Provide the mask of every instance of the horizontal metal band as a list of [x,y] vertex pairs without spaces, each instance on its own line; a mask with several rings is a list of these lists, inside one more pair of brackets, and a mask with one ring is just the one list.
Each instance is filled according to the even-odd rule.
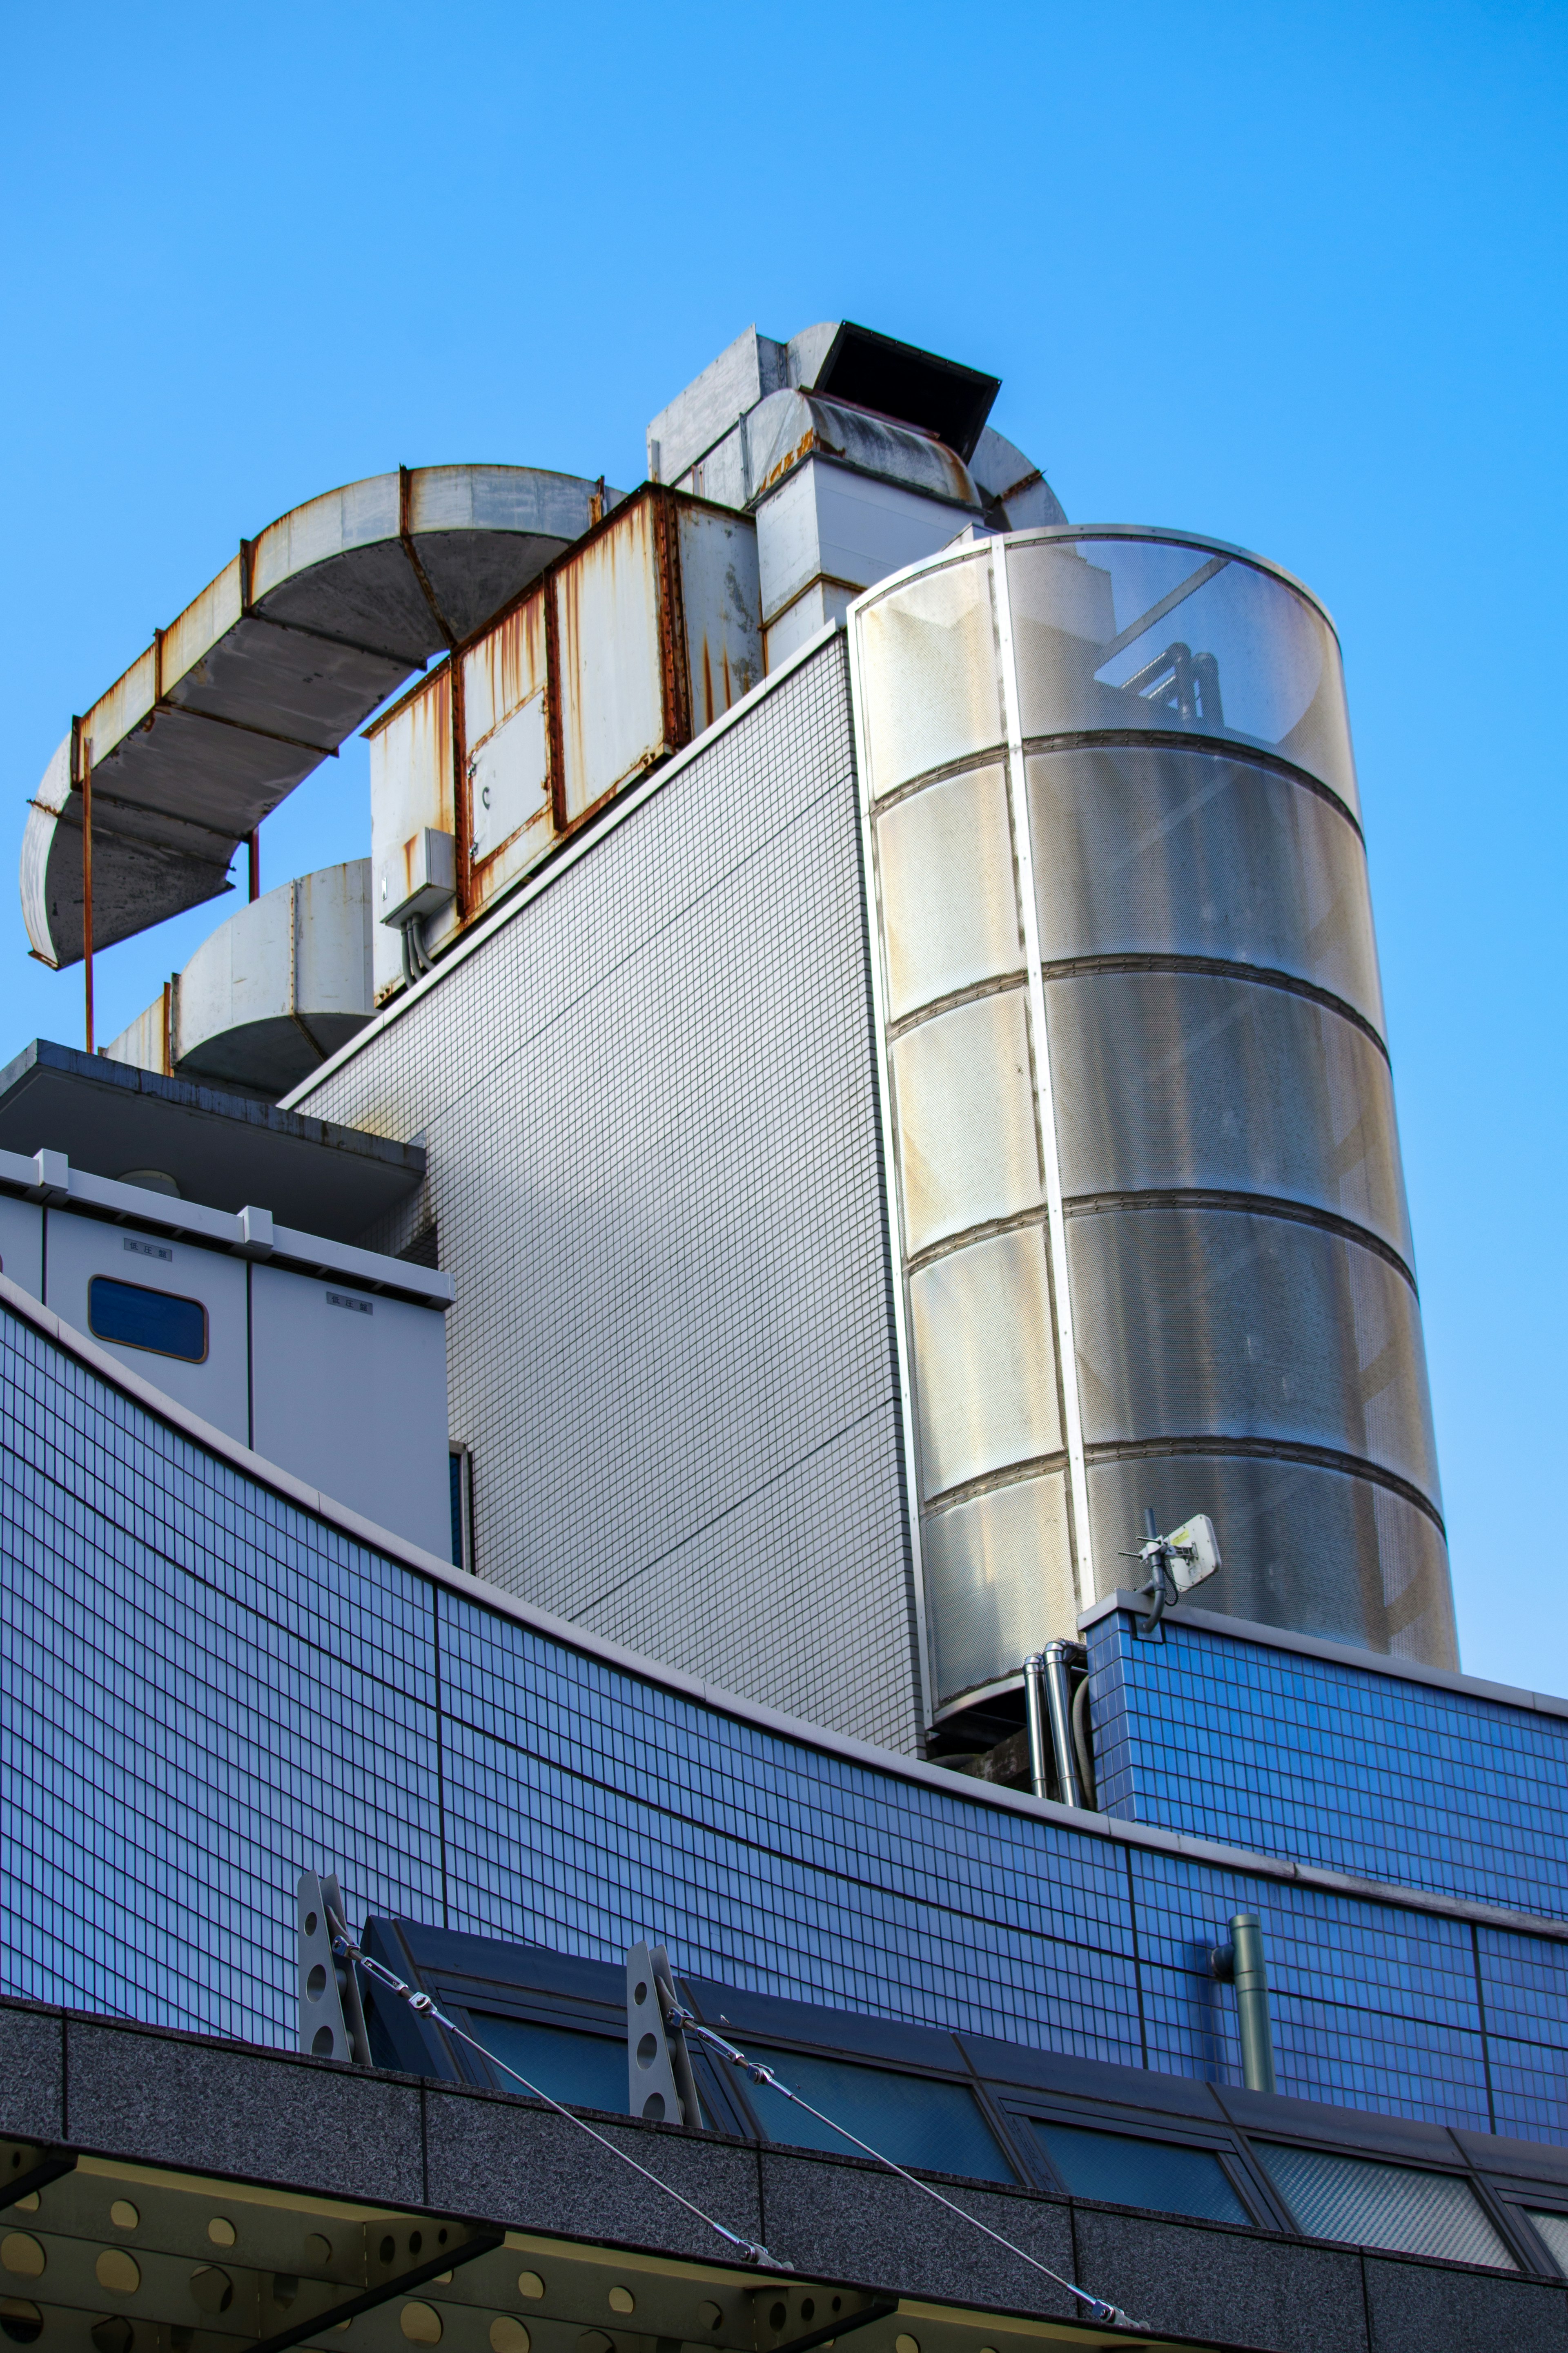
[[921,1519],[928,1520],[984,1494],[1028,1482],[1066,1470],[1068,1460],[1066,1449],[996,1469],[954,1486],[921,1501]]
[[1276,754],[1231,738],[1203,735],[1184,731],[1152,729],[1069,731],[1023,739],[1026,755],[1081,748],[1127,748],[1148,747],[1187,750],[1207,757],[1221,756],[1267,769],[1306,789],[1332,807],[1352,828],[1364,847],[1364,832],[1359,820],[1340,795],[1322,780]]
[[1154,1437],[1133,1440],[1092,1442],[1086,1446],[1086,1459],[1091,1466],[1122,1461],[1192,1456],[1289,1461],[1323,1469],[1376,1484],[1396,1494],[1424,1514],[1446,1539],[1446,1525],[1436,1506],[1413,1482],[1365,1459],[1341,1450],[1290,1441],[1209,1435]]
[[1367,1037],[1388,1061],[1388,1047],[1373,1025],[1344,999],[1317,985],[1279,969],[1230,960],[1165,952],[1123,952],[1043,962],[1042,970],[1046,981],[1114,973],[1187,973],[1237,980],[1298,996],[1340,1016]]
[[319,759],[341,756],[337,745],[324,745],[176,701],[163,695],[155,703],[153,716],[178,715],[221,726],[289,747],[311,753]]
[[935,766],[889,789],[886,794],[872,796],[870,806],[874,818],[935,785],[983,770],[1005,765],[1008,750],[1004,739]]
[[1063,1203],[1066,1216],[1078,1217],[1171,1208],[1242,1214],[1256,1214],[1317,1228],[1373,1252],[1402,1275],[1415,1293],[1417,1289],[1414,1272],[1396,1250],[1364,1227],[1342,1216],[1278,1197],[1210,1188],[1171,1188],[1105,1193],[1070,1197]]
[[1044,1200],[1023,1210],[982,1222],[931,1242],[905,1261],[905,1273],[911,1276],[935,1262],[960,1250],[997,1237],[1046,1223],[1047,1212]]
[[[100,807],[107,806],[149,817],[160,824],[172,825],[203,834],[226,846],[226,856],[231,858],[242,836],[215,827],[177,811],[155,807],[100,785],[95,773],[92,788],[95,834],[100,829],[97,813]],[[60,822],[80,824],[80,815],[71,815],[82,807],[83,795],[80,784],[73,784],[70,797],[58,814]],[[36,800],[30,804],[42,808],[46,815],[57,815]],[[151,848],[164,846],[157,843],[148,843]]]
[[375,648],[349,637],[293,619],[285,619],[255,604],[246,604],[240,617],[243,620],[261,622],[274,628],[331,645],[405,670],[425,671],[429,657],[407,652],[400,649]]
[[[122,842],[141,852],[199,867],[226,880],[237,844],[230,844],[227,854],[222,861],[174,845],[148,839],[145,835],[103,821],[97,813],[96,804],[98,797],[95,787],[92,831],[94,841],[106,840]],[[85,831],[84,817],[73,811],[72,803],[62,812],[45,810],[63,830]],[[35,801],[28,805],[37,807],[42,806]],[[188,820],[170,820],[184,824]],[[73,806],[79,810],[79,802]]]
[[888,1023],[889,1040],[896,1040],[942,1015],[994,995],[1020,989],[1026,986],[1028,975],[1020,967],[948,993]]

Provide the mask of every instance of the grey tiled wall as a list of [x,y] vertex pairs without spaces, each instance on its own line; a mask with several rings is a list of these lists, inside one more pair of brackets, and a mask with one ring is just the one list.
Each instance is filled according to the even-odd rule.
[[842,640],[835,638],[617,824],[342,1068],[294,1100],[311,1113],[426,1144],[431,1166],[425,1199],[364,1240],[396,1250],[432,1214],[458,1300],[449,1322],[451,1432],[472,1447],[478,1569],[505,1589],[739,1694],[908,1753],[918,1746],[920,1704],[901,1473],[847,680]]

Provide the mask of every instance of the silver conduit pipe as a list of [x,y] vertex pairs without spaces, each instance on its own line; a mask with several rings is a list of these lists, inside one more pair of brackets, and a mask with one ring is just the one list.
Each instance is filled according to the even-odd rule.
[[1031,1788],[1036,1797],[1049,1798],[1054,1793],[1068,1807],[1084,1810],[1089,1801],[1075,1735],[1069,1665],[1082,1657],[1078,1645],[1056,1640],[1023,1662]]

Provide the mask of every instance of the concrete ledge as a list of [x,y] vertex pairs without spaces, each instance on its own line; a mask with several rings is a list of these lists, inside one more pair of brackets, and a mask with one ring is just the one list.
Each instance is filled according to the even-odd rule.
[[[1083,2309],[1069,2295],[910,2185],[866,2162],[766,2147],[760,2154],[769,2249],[811,2274],[895,2283],[902,2294],[982,2304],[1059,2317],[1075,2316]],[[1069,2279],[1075,2275],[1070,2202],[1031,2191],[1001,2191],[967,2182],[942,2185],[942,2194],[1051,2269]]]
[[[425,2203],[439,2210],[503,2219],[510,2227],[552,2232],[710,2261],[731,2260],[720,2237],[562,2116],[530,2100],[431,2084],[425,2086],[427,2159]],[[593,2129],[728,2229],[754,2242],[764,2236],[756,2150],[752,2146],[625,2119],[593,2116]]]
[[1568,2291],[1542,2283],[1485,2275],[1457,2268],[1432,2266],[1410,2259],[1368,2254],[1363,2260],[1370,2339],[1375,2353],[1427,2353],[1445,2346],[1495,2349],[1500,2353],[1563,2353],[1568,2345]]
[[[63,2024],[65,2135],[71,2143],[102,2154],[134,2155],[147,2163],[248,2178],[352,2199],[416,2206],[427,2204],[423,2151],[422,2085],[308,2059],[129,2025],[68,2017]],[[7,2115],[9,2092],[0,2092]]]
[[[1132,2318],[1171,2334],[1271,2348],[1271,2353],[1365,2353],[1369,2345],[1361,2278],[1362,2259],[1357,2251],[1271,2239],[1261,2232],[1152,2220],[1074,2205],[1078,2262],[1084,2278],[1121,2306]],[[1436,2353],[1442,2344],[1471,2346],[1468,2339],[1435,2337],[1423,2345],[1422,2353]],[[1378,2337],[1374,2353],[1385,2353]]]
[[[710,2230],[587,2138],[576,2125],[535,2102],[0,2000],[0,2130],[110,2158],[380,2205],[431,2210],[543,2235],[722,2264],[735,2259]],[[1043,2193],[936,2177],[945,2197],[1066,2278],[1120,2305],[1157,2335],[1268,2353],[1568,2353],[1568,2288],[1561,2284],[1217,2224],[1191,2222]],[[805,2278],[1062,2321],[1081,2310],[1070,2296],[909,2185],[864,2160],[798,2152],[591,2116],[606,2140],[732,2230],[765,2242]]]

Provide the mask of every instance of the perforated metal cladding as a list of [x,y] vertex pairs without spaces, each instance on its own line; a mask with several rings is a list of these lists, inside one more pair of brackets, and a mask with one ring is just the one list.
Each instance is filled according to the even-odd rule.
[[1364,850],[1339,807],[1264,765],[1194,748],[1132,744],[1112,748],[1082,746],[1030,756],[1026,763],[1032,826],[1037,841],[1050,849],[1037,864],[1041,954],[1047,965],[1074,957],[1155,953],[1252,965],[1290,975],[1341,998],[1381,1032],[1384,1018]]
[[835,640],[556,876],[436,987],[298,1103],[314,1113],[426,1144],[427,1195],[377,1239],[393,1248],[434,1215],[458,1300],[448,1324],[452,1432],[472,1448],[477,1560],[483,1576],[547,1609],[740,1694],[906,1752],[916,1747],[920,1715],[844,652]]
[[1212,546],[1110,533],[1091,554],[1050,533],[994,538],[869,591],[850,612],[876,917],[891,1179],[899,1203],[928,1639],[938,1709],[1018,1672],[1022,1643],[1070,1633],[1082,1603],[1121,1582],[1149,1504],[1167,1526],[1204,1510],[1219,1525],[1227,1593],[1210,1606],[1447,1664],[1455,1659],[1426,1369],[1338,647],[1327,618],[1296,586]]
[[1343,1218],[1385,1242],[1410,1267],[1413,1258],[1389,1067],[1380,1049],[1364,1031],[1324,1006],[1284,990],[1220,975],[1183,971],[1089,973],[1050,981],[1047,991],[1064,1191],[1069,1196],[1189,1188],[1273,1195]]

